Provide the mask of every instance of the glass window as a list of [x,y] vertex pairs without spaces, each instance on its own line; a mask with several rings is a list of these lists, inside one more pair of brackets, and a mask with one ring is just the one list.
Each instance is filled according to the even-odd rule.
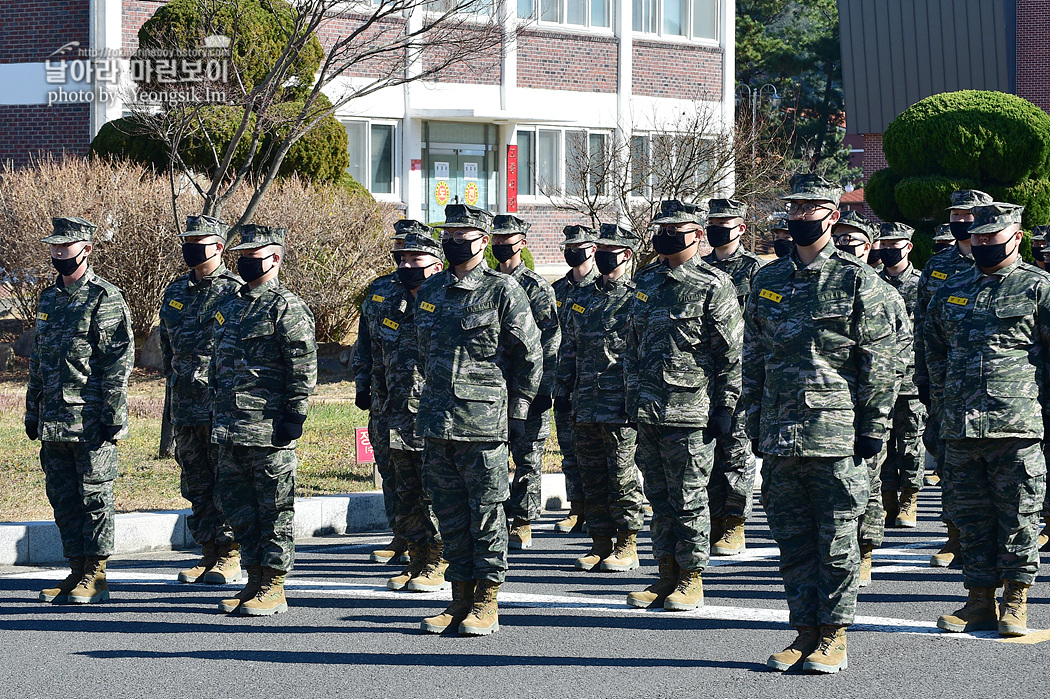
[[581,195],[586,185],[587,173],[589,162],[587,134],[583,131],[566,131],[565,136],[565,190],[571,195]]
[[657,0],[633,0],[633,27],[634,31],[651,33],[657,30],[656,18]]
[[631,176],[632,196],[648,196],[647,180],[649,155],[649,144],[648,137],[643,135],[637,135],[631,137]]
[[363,186],[368,187],[368,151],[367,147],[368,125],[366,121],[351,121],[343,123],[347,131],[349,164],[346,171]]
[[718,26],[719,4],[720,0],[692,0],[692,22],[693,28],[691,37],[717,40],[719,35]]
[[538,185],[549,191],[559,190],[561,186],[560,167],[561,145],[561,132],[540,130],[537,136],[537,165]]
[[567,4],[566,23],[576,25],[586,25],[587,0],[566,0]]
[[683,0],[663,0],[663,33],[669,35],[685,35],[686,26],[684,22],[684,11]]
[[535,174],[535,164],[534,151],[535,133],[531,131],[517,131],[518,162],[517,183],[517,191],[518,195],[530,196],[535,194],[534,180]]
[[393,193],[394,128],[392,125],[382,125],[372,124],[371,129],[371,176],[370,191],[376,193]]
[[588,182],[590,195],[605,194],[608,188],[606,180],[606,170],[607,134],[591,133],[588,140],[589,157],[588,155],[589,169]]
[[591,15],[590,22],[591,26],[604,27],[609,27],[610,23],[609,0],[591,0]]
[[535,8],[535,0],[517,0],[517,16],[520,18],[531,18],[534,16]]
[[540,0],[540,19],[544,21],[555,22],[562,22],[561,14],[562,8],[561,0]]

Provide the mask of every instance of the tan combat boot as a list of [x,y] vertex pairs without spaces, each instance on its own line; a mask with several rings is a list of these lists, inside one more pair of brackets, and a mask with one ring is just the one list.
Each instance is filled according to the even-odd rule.
[[262,577],[262,565],[249,565],[247,568],[247,581],[244,588],[233,597],[221,600],[219,604],[220,611],[227,613],[235,612],[239,608],[241,604],[248,600],[253,598],[258,592]]
[[1030,632],[1027,626],[1027,596],[1030,585],[1011,581],[1004,581],[1004,592],[999,611],[998,631],[1000,636],[1007,637],[1025,636]]
[[531,525],[529,521],[519,518],[515,518],[511,527],[509,535],[509,549],[528,549],[532,547],[532,538]]
[[443,591],[451,589],[451,583],[445,580],[445,573],[449,564],[443,559],[444,543],[432,542],[427,549],[427,556],[424,566],[418,575],[412,578],[407,587],[410,592],[428,592]]
[[1037,541],[1037,545],[1040,551],[1046,551],[1050,550],[1050,517],[1048,517],[1046,524],[1039,534]]
[[584,518],[584,505],[583,501],[571,501],[568,516],[555,524],[555,530],[561,533],[570,533],[581,532],[583,528]]
[[423,619],[421,623],[421,629],[429,633],[441,633],[450,627],[456,628],[467,617],[471,610],[475,592],[475,581],[458,581],[452,582],[452,600],[450,604],[440,615]]
[[664,609],[668,611],[687,611],[703,605],[703,589],[701,572],[681,570],[679,574],[679,579],[675,590],[668,595],[664,601]]
[[213,542],[206,542],[202,544],[202,557],[194,566],[188,569],[180,571],[177,578],[179,582],[188,583],[192,583],[203,582],[202,578],[215,564],[218,559],[217,545]]
[[960,558],[961,554],[960,533],[957,527],[951,522],[947,522],[948,537],[945,543],[939,551],[931,557],[930,562],[931,567],[948,567],[953,566],[957,567],[961,562]]
[[259,588],[255,595],[241,604],[238,610],[241,614],[251,616],[267,616],[286,612],[288,608],[284,587],[287,572],[263,566]]
[[593,571],[599,568],[603,560],[613,553],[613,548],[612,538],[608,536],[602,536],[592,535],[592,545],[588,553],[576,560],[575,566],[577,570],[588,571]]
[[408,545],[408,550],[410,561],[408,565],[398,574],[392,577],[387,580],[387,588],[395,591],[404,589],[414,577],[418,576],[426,565],[427,561],[427,547],[419,544],[410,542]]
[[108,601],[110,597],[106,575],[107,558],[93,557],[85,557],[84,570],[84,575],[74,589],[69,592],[68,601],[77,604],[87,604]]
[[724,536],[726,529],[726,522],[725,518],[716,517],[712,517],[709,535],[709,540],[713,549],[714,544],[720,540]]
[[820,638],[818,628],[813,626],[798,626],[797,635],[790,645],[783,650],[770,656],[767,661],[767,666],[776,670],[785,671],[800,663],[817,648]]
[[897,526],[897,517],[900,512],[900,502],[896,491],[885,490],[882,494],[882,501],[885,513],[885,520],[884,524],[886,528],[893,528]]
[[803,670],[824,674],[832,674],[848,668],[848,663],[846,633],[846,627],[834,625],[820,625],[820,636],[817,647],[806,658],[803,664]]
[[485,580],[477,581],[472,608],[471,606],[470,612],[460,624],[458,629],[460,634],[469,635],[487,635],[499,630],[497,595],[501,584]]
[[869,586],[872,581],[872,558],[873,546],[869,544],[861,544],[860,548],[861,558],[859,574],[859,587],[863,588]]
[[77,587],[84,574],[85,561],[85,557],[81,556],[79,557],[72,557],[69,559],[70,573],[54,587],[45,589],[40,592],[38,599],[44,602],[51,602],[57,604],[64,604],[69,602],[68,596],[73,589]]
[[609,555],[601,561],[601,570],[607,572],[624,572],[636,569],[640,566],[637,551],[637,532],[632,530],[620,530],[617,535],[617,543]]
[[895,523],[897,527],[908,528],[917,528],[917,522],[918,496],[918,491],[914,489],[903,489],[901,492],[899,506],[899,513],[896,519]]
[[384,564],[392,562],[390,561],[409,563],[410,561],[406,555],[407,551],[408,543],[404,538],[399,535],[395,534],[389,544],[380,549],[373,551],[370,558],[372,562]]
[[953,632],[964,632],[984,630],[996,630],[998,626],[998,616],[996,606],[996,588],[979,588],[975,587],[969,589],[968,601],[963,607],[949,615],[942,615],[938,618],[937,627],[943,630]]
[[935,487],[939,486],[941,482],[941,477],[935,472],[929,472],[924,475],[924,483],[926,486]]
[[715,556],[732,556],[741,553],[746,549],[745,530],[744,526],[746,521],[743,517],[730,516],[724,519],[724,529],[719,539],[712,539],[714,543],[710,553]]
[[203,576],[203,583],[221,585],[235,583],[241,580],[242,576],[239,544],[232,542],[217,546],[218,557],[214,565]]
[[629,593],[627,597],[627,604],[633,607],[640,608],[663,607],[665,600],[676,588],[680,569],[675,558],[671,556],[666,556],[659,559],[659,579],[654,583],[641,591]]

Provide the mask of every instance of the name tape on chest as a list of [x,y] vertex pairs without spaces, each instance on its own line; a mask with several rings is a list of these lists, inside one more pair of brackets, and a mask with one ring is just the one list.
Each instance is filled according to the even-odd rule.
[[215,320],[217,321],[219,325],[224,325],[225,321],[225,319],[221,313],[222,312],[217,312],[215,316]]
[[643,303],[648,301],[648,295],[640,291],[639,291],[637,292],[636,293],[636,298]]
[[948,278],[948,276],[946,273],[938,271],[931,271],[931,277],[942,281]]
[[400,324],[388,318],[384,318],[382,322],[383,325],[394,330],[398,330]]
[[40,321],[47,321],[48,317],[48,313],[42,313],[38,312],[36,315],[36,319]]
[[780,303],[784,297],[781,295],[766,289],[762,289],[759,294],[761,298],[764,298],[772,301],[776,303]]
[[968,298],[959,297],[955,296],[948,296],[947,302],[955,305],[962,306],[966,306],[968,303]]
[[436,307],[434,304],[427,302],[421,302],[419,306],[423,311],[429,312],[433,313],[436,309]]
[[561,301],[556,301],[556,304],[557,308],[561,308],[563,304],[563,302]]
[[372,301],[378,303],[382,303],[385,299],[385,297],[377,294],[373,294],[371,298]]
[[578,304],[574,303],[571,308],[574,311],[581,314],[585,312],[586,308]]
[[170,300],[168,305],[171,307],[181,311],[184,307],[184,304],[176,300]]

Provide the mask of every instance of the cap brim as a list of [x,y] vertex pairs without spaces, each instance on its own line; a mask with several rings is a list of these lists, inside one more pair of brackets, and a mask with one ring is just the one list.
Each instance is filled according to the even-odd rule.
[[436,251],[432,249],[427,249],[419,247],[406,247],[396,251],[399,253],[413,253],[428,254],[441,259],[442,255],[442,251]]
[[674,216],[664,217],[654,219],[651,223],[654,225],[664,225],[678,223],[693,223],[697,225],[703,225],[703,223],[693,218],[685,218]]
[[66,235],[58,234],[53,234],[41,239],[41,242],[47,244],[69,244],[77,242],[90,242],[90,240],[85,238],[77,238]]
[[176,236],[180,238],[199,237],[205,237],[210,236],[217,237],[225,241],[226,237],[219,233],[204,231],[188,231],[180,233]]
[[442,223],[440,224],[434,224],[430,226],[433,228],[446,229],[461,228],[459,229],[466,228],[474,229],[486,232],[489,232],[489,229],[473,224],[463,223]]
[[810,201],[826,201],[837,205],[839,203],[834,199],[828,198],[827,196],[810,193],[797,193],[795,194],[783,195],[777,198],[783,201],[803,200]]
[[909,237],[901,235],[881,235],[879,239],[882,240],[905,240],[911,242],[912,239]]
[[1004,230],[1012,224],[1008,223],[989,223],[974,227],[972,225],[968,230],[969,235],[984,235],[997,233]]
[[241,243],[228,249],[231,251],[252,250],[263,248],[272,245],[277,245],[277,243],[269,242],[253,242],[249,243]]
[[975,204],[967,206],[952,206],[946,207],[945,211],[949,211],[956,210],[970,212],[981,204]]
[[575,237],[563,241],[562,245],[578,244],[593,243],[597,243],[597,240],[593,238]]

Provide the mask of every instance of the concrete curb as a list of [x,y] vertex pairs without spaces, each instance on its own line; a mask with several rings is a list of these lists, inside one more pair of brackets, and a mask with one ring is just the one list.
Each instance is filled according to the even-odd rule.
[[[329,535],[387,530],[382,494],[378,491],[295,499],[294,531],[297,539]],[[187,510],[119,514],[115,518],[115,554],[132,554],[153,551],[192,548],[196,546],[186,526]],[[31,522],[0,524],[0,565],[40,565],[65,563],[58,528],[52,520]],[[566,509],[567,503],[563,474],[542,474],[542,501],[547,509]]]

